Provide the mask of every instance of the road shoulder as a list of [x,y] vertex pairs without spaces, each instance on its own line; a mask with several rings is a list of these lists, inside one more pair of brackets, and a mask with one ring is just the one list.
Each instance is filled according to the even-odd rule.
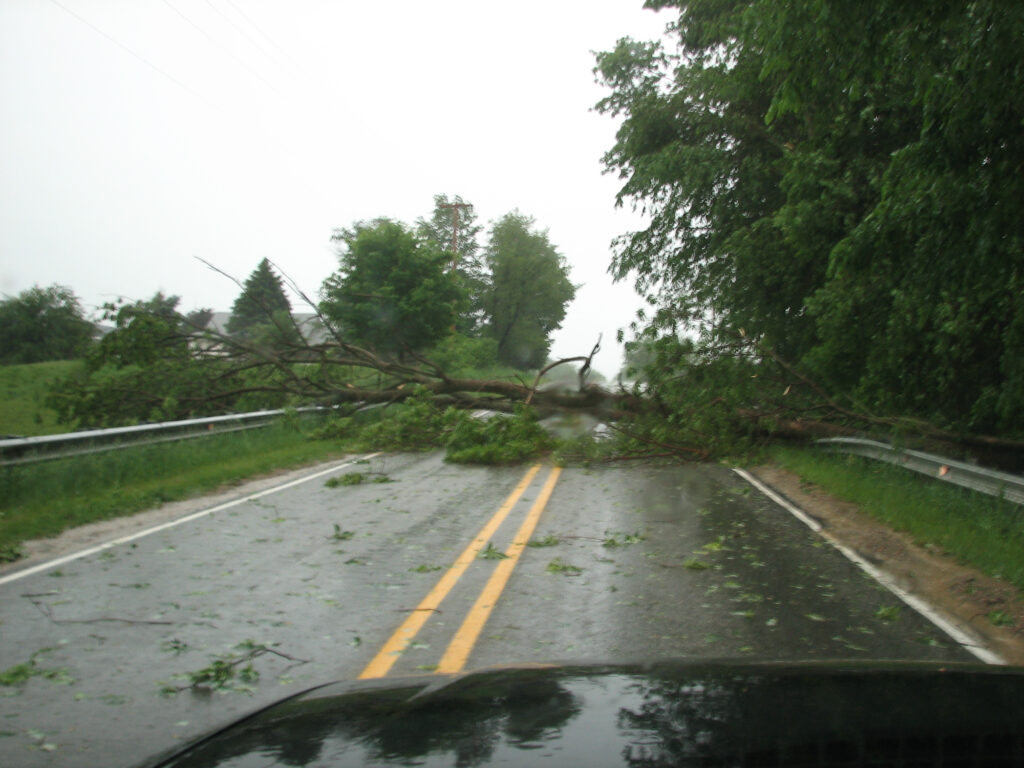
[[[986,575],[979,570],[959,563],[938,548],[919,544],[908,534],[896,531],[859,510],[855,504],[834,498],[815,485],[804,481],[796,474],[773,465],[763,465],[750,470],[753,475],[786,497],[817,520],[835,538],[893,577],[900,587],[925,600],[940,611],[979,635],[1010,664],[1024,665],[1024,638],[1020,635],[1024,622],[1024,602],[1012,585]],[[987,616],[994,611],[1000,611],[1015,620],[1014,626],[994,626]]]
[[240,499],[287,483],[315,473],[327,467],[344,463],[352,457],[342,457],[324,462],[314,462],[297,468],[277,471],[225,484],[220,489],[131,514],[69,528],[56,536],[48,538],[26,540],[19,545],[25,555],[14,562],[0,563],[0,576],[23,570],[42,563],[131,535],[187,516],[202,510]]

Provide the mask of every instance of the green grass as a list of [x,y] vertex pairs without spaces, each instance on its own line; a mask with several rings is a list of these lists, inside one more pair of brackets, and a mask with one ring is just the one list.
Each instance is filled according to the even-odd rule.
[[65,377],[81,365],[81,361],[56,361],[32,364],[0,366],[0,435],[11,435],[26,436],[58,433],[70,431],[69,426],[56,424],[56,413],[45,407],[44,402],[50,383],[57,378]]
[[954,486],[887,464],[857,457],[835,455],[812,449],[775,448],[770,455],[775,462],[838,498],[855,503],[865,512],[898,530],[907,532],[919,542],[938,546],[962,562],[973,566],[992,576],[1011,582],[1019,589],[1024,589],[1024,507],[976,492]]
[[211,491],[223,485],[268,472],[337,457],[345,453],[345,444],[337,440],[311,440],[300,428],[280,422],[268,428],[155,445],[0,469],[0,553],[14,551],[23,540],[53,536],[66,529],[100,520],[109,519]]

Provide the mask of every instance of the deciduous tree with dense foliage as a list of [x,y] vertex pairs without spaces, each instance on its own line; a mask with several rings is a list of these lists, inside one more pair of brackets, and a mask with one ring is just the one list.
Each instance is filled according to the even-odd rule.
[[91,343],[95,329],[92,323],[86,320],[78,299],[70,288],[55,284],[46,288],[35,286],[22,292],[17,297],[7,297],[0,302],[0,363],[7,364],[29,363],[76,358],[85,352]]
[[499,358],[502,362],[520,368],[536,368],[544,365],[550,346],[550,334],[559,327],[565,316],[567,306],[575,294],[575,287],[568,278],[569,268],[565,259],[550,242],[546,232],[534,230],[534,219],[514,211],[506,215],[493,224],[485,253],[486,260],[490,273],[490,283],[483,304],[487,320],[487,333],[497,341]]
[[61,422],[87,428],[169,420],[282,406],[287,394],[273,368],[261,371],[248,364],[236,365],[231,355],[201,355],[193,346],[196,315],[191,319],[178,313],[179,297],[158,292],[151,299],[106,306],[106,319],[114,321],[114,327],[85,355],[85,365],[63,380],[55,382],[48,397],[48,406],[56,411]]
[[352,343],[364,345],[385,356],[400,359],[408,353],[424,350],[444,337],[450,330],[463,306],[465,296],[457,276],[449,270],[450,256],[431,240],[418,235],[399,222],[384,217],[366,222],[358,222],[348,229],[337,230],[332,238],[339,246],[340,269],[323,283],[321,309],[326,316],[337,324],[345,339]]
[[745,336],[815,379],[835,397],[844,395],[862,411],[921,418],[958,430],[1024,433],[1024,89],[1020,42],[1024,37],[1024,5],[990,0],[958,4],[762,0],[670,2],[649,0],[648,7],[679,9],[665,44],[620,41],[614,50],[597,55],[597,72],[610,91],[598,110],[625,118],[605,163],[623,179],[618,201],[644,208],[651,225],[618,240],[612,269],[618,278],[631,276],[654,308],[640,323],[648,338],[700,335],[709,350]]

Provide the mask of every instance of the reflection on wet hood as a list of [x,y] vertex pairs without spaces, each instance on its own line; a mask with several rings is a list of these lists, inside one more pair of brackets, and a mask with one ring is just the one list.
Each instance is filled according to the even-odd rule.
[[165,762],[160,766],[353,766],[376,765],[458,766],[551,764],[588,766],[825,765],[953,765],[1007,765],[1024,763],[1024,671],[966,665],[693,665],[660,663],[648,665],[539,668],[488,671],[455,677],[412,678],[327,686],[272,707]]

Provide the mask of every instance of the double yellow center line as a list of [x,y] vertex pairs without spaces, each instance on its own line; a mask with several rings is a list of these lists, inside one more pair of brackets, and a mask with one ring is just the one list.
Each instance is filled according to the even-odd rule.
[[[504,521],[541,469],[541,465],[533,465],[495,513],[427,595],[398,628],[361,673],[359,680],[386,676],[401,654],[412,642],[415,637]],[[513,541],[449,645],[437,668],[437,673],[452,673],[461,671],[481,631],[506,584],[549,499],[562,469],[554,466]]]

